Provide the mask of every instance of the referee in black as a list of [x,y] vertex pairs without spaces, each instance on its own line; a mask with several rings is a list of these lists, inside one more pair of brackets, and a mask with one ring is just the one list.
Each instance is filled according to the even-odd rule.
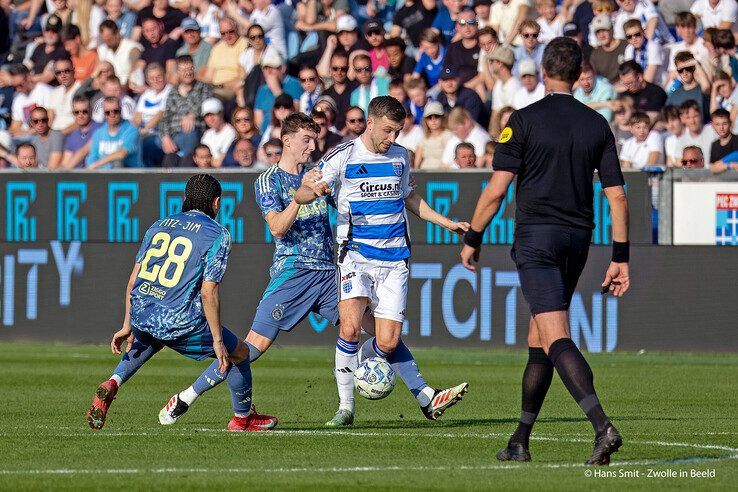
[[465,267],[473,271],[472,261],[478,261],[483,231],[497,212],[510,182],[517,176],[516,232],[511,254],[519,274],[522,291],[532,313],[528,334],[529,356],[522,383],[522,408],[520,420],[506,447],[496,454],[499,460],[527,461],[531,459],[528,447],[530,434],[551,382],[555,368],[569,392],[593,425],[595,434],[594,450],[587,465],[608,465],[611,456],[622,445],[622,438],[605,413],[595,391],[591,368],[570,337],[568,310],[572,296],[586,261],[593,227],[593,174],[596,169],[610,205],[613,235],[613,255],[603,283],[603,294],[610,290],[614,296],[622,296],[629,288],[628,204],[613,135],[604,117],[571,97],[572,87],[579,77],[582,55],[579,46],[571,39],[560,37],[551,41],[544,51],[542,64],[544,80],[548,95],[542,100],[513,113],[506,128],[501,133],[493,160],[494,174],[477,203],[470,230],[466,233],[461,258]]

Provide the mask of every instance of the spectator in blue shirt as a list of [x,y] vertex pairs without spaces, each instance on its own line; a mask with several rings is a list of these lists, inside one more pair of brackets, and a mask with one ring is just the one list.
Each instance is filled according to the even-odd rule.
[[85,159],[89,153],[93,134],[103,124],[92,121],[92,109],[89,98],[83,95],[78,95],[73,98],[72,105],[72,110],[75,124],[77,126],[67,137],[64,144],[61,167],[65,169],[70,169],[84,166]]
[[428,87],[435,88],[438,82],[440,73],[443,65],[445,54],[445,49],[442,44],[442,40],[440,34],[433,28],[423,29],[420,39],[420,50],[421,54],[415,66],[413,76],[415,78],[421,77],[425,79]]
[[[276,97],[283,93],[290,95],[297,102],[304,91],[299,81],[295,78],[286,74],[286,67],[281,57],[276,53],[270,52],[266,52],[263,57],[261,65],[265,81],[259,88],[256,95],[254,106],[254,110],[255,122],[262,133],[266,130],[270,123],[273,106]],[[296,105],[295,110],[298,109]]]
[[445,44],[449,44],[456,33],[456,18],[466,4],[465,0],[443,0],[443,8],[441,8],[435,18],[431,27],[436,28],[443,36]]
[[578,87],[573,93],[573,97],[598,112],[610,122],[613,117],[613,108],[615,105],[614,101],[617,95],[613,87],[605,77],[598,76],[591,64],[585,61],[582,65],[580,77],[578,81]]
[[102,127],[95,131],[92,137],[90,152],[86,160],[86,166],[91,169],[129,167],[134,168],[141,167],[140,138],[138,129],[129,122],[122,119],[120,101],[114,97],[106,97],[103,104],[106,123]]

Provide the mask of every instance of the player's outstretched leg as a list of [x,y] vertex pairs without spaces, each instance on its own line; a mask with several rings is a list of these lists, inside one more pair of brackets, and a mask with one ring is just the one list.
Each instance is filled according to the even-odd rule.
[[99,430],[104,426],[108,410],[121,385],[135,374],[138,369],[163,347],[159,344],[145,344],[135,338],[129,350],[123,353],[119,362],[110,378],[99,385],[94,394],[91,406],[86,415],[88,423],[92,429]]
[[163,425],[172,425],[184,414],[200,395],[221,383],[226,379],[226,375],[218,371],[219,362],[216,358],[191,386],[179,393],[172,396],[166,405],[159,411],[159,422]]
[[246,356],[245,360],[235,364],[229,369],[227,376],[227,383],[232,396],[233,408],[235,415],[228,425],[228,430],[233,431],[262,431],[274,428],[277,424],[277,418],[270,416],[257,414],[255,407],[252,404],[252,377],[250,367],[250,362]]
[[358,341],[347,341],[339,336],[336,346],[335,357],[335,374],[339,397],[339,408],[333,418],[325,424],[328,427],[343,427],[352,425],[354,420],[354,374],[358,366]]
[[371,357],[380,357],[385,358],[402,380],[417,400],[426,418],[436,420],[449,408],[462,399],[464,394],[468,391],[468,383],[462,383],[449,389],[437,390],[429,386],[421,375],[417,364],[408,348],[400,338],[395,350],[388,354],[382,351],[377,345],[376,338],[373,337],[365,341],[361,349],[361,361]]
[[595,391],[593,381],[593,374],[589,365],[579,350],[570,338],[560,338],[549,345],[548,355],[567,389],[577,402],[592,424],[595,432],[595,442],[592,457],[585,463],[592,465],[607,465],[610,461],[610,455],[618,450],[622,444],[622,437],[604,412]]
[[520,420],[516,429],[510,438],[506,447],[496,454],[497,459],[503,461],[530,461],[531,457],[529,451],[529,439],[533,426],[551,383],[553,375],[554,367],[542,348],[538,347],[530,347],[529,356],[522,380],[522,404]]

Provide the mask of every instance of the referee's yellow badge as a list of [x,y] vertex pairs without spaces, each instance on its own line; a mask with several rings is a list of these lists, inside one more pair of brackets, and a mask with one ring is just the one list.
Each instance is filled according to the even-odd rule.
[[503,129],[498,140],[498,143],[504,143],[508,142],[511,138],[513,134],[513,133],[512,129],[508,126]]

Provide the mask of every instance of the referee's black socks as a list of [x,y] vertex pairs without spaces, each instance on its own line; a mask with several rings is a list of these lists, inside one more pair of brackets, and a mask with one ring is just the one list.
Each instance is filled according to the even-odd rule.
[[529,348],[529,356],[522,380],[522,404],[520,421],[517,428],[508,442],[523,444],[527,449],[529,445],[529,439],[533,425],[540,410],[552,380],[554,368],[553,364],[542,348]]
[[551,344],[549,348],[548,355],[567,389],[577,402],[592,424],[598,437],[606,431],[609,421],[602,408],[596,394],[593,383],[593,374],[589,365],[578,348],[570,338],[562,338]]

